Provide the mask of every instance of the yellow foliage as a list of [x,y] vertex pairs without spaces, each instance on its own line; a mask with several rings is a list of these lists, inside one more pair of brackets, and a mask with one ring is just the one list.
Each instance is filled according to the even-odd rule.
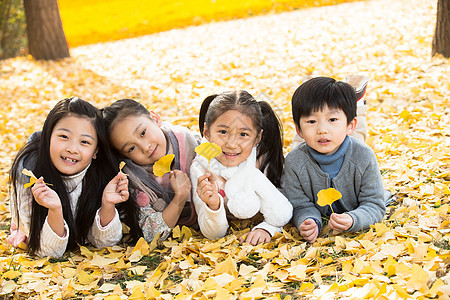
[[123,167],[127,164],[123,161],[121,161],[119,165],[119,172],[120,172],[125,175],[128,175],[122,172]]
[[[29,183],[24,184],[24,188],[27,188],[33,185],[37,180],[36,176],[33,173],[33,172],[24,168],[21,173],[30,177],[30,179]],[[53,184],[46,183],[44,184],[51,185]]]
[[317,195],[318,199],[317,202],[318,205],[323,206],[329,205],[331,209],[332,210],[333,210],[332,205],[335,201],[339,200],[342,196],[342,194],[337,190],[333,188],[327,188],[329,189],[320,190]]
[[[0,61],[0,210],[0,298],[41,299],[103,298],[108,299],[295,299],[373,299],[446,298],[450,293],[449,277],[450,203],[450,127],[449,60],[441,57],[430,58],[430,48],[436,17],[436,0],[416,0],[412,7],[409,0],[394,0],[386,2],[366,1],[275,15],[276,8],[269,8],[271,15],[160,33],[136,39],[81,47],[71,49],[72,58],[58,61],[36,61],[26,56]],[[69,252],[61,259],[29,257],[22,249],[8,245],[10,214],[8,188],[8,171],[14,156],[33,131],[40,130],[49,111],[59,99],[74,95],[103,107],[120,98],[136,98],[149,109],[157,111],[163,120],[186,127],[198,134],[198,112],[204,96],[226,90],[245,89],[261,100],[266,94],[282,122],[285,134],[284,153],[289,152],[295,127],[292,121],[290,100],[303,75],[328,75],[340,79],[352,73],[367,73],[370,79],[367,90],[368,145],[376,152],[385,187],[396,195],[397,201],[387,207],[386,217],[368,230],[357,233],[337,233],[324,230],[314,244],[307,244],[293,225],[288,224],[267,243],[255,246],[239,242],[239,237],[249,232],[256,222],[248,221],[245,226],[232,223],[228,235],[218,240],[208,240],[193,228],[177,227],[167,239],[161,242],[158,235],[151,241],[140,240],[135,244],[122,243],[99,250],[88,244]],[[144,33],[145,28],[140,16],[150,13],[163,15],[156,22],[166,21],[176,26],[188,25],[188,21],[179,22],[183,10],[173,9],[171,14],[162,5],[177,7],[179,1],[148,1],[129,17],[122,4],[120,13],[114,12],[120,2],[95,0],[87,1],[59,1],[69,43],[85,43]],[[201,9],[211,11],[211,19],[222,20],[235,13],[242,17],[249,2],[242,2],[242,15],[230,8],[236,1],[210,1],[199,8],[194,0],[188,13],[195,14]],[[110,26],[104,24],[111,21],[105,15],[136,19],[136,23],[128,22],[129,29],[118,33],[123,26],[120,17]],[[221,5],[229,10],[225,13],[212,12]],[[132,10],[139,2],[132,0],[127,3]],[[165,27],[148,23],[152,30]]]
[[58,1],[61,16],[67,40],[71,47],[88,44],[134,37],[192,25],[198,25],[213,21],[227,20],[274,12],[286,11],[316,6],[333,5],[357,0],[278,0],[274,1],[266,0],[252,0],[248,1],[230,0],[217,0],[213,1],[207,0],[176,0],[172,1],[158,0],[147,1],[143,0],[111,0],[107,1],[98,0],[94,1],[82,0],[73,1],[67,0]]
[[208,161],[209,169],[210,167],[210,162],[212,158],[216,157],[222,153],[221,147],[214,143],[208,142],[204,142],[195,148],[195,152],[207,159]]
[[171,165],[173,160],[175,156],[174,154],[169,154],[162,157],[157,161],[154,164],[153,168],[153,172],[156,176],[161,177],[165,174],[171,171]]

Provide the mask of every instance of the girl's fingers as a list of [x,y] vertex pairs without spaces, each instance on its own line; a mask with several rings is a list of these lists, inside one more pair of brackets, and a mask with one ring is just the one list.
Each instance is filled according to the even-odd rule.
[[42,181],[36,181],[32,188],[32,190],[34,190],[46,187],[45,183]]
[[118,184],[116,188],[116,191],[127,190],[128,188],[128,184],[127,182],[123,182],[123,183]]
[[211,174],[209,173],[205,173],[207,174],[201,175],[198,179],[198,184],[201,182],[206,181],[206,178],[207,180],[210,176],[211,178]]
[[39,186],[39,185],[35,187],[34,186],[32,192],[35,197],[37,197],[41,195],[42,193],[47,191],[47,189],[45,185],[45,183],[43,186]]
[[109,183],[110,184],[114,184],[118,185],[122,182],[124,181],[128,182],[127,176],[122,173],[123,172],[118,172],[114,178],[113,177]]
[[203,181],[199,183],[197,189],[203,190],[206,189],[211,190],[212,188],[211,183],[207,181]]
[[123,200],[124,201],[128,200],[129,196],[129,192],[127,191],[123,191],[120,193]]
[[200,188],[200,185],[197,189],[197,190],[200,195],[204,195],[206,192],[210,192],[211,190],[210,186],[208,185],[202,185]]

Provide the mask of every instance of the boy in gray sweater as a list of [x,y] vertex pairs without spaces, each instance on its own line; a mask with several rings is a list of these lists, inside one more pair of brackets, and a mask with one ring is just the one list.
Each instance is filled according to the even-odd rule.
[[[371,148],[362,142],[349,136],[356,128],[356,95],[354,89],[347,83],[338,81],[328,77],[316,77],[307,81],[297,88],[292,98],[292,113],[296,131],[305,141],[292,150],[286,157],[283,179],[283,192],[292,204],[294,209],[293,222],[307,242],[314,243],[320,233],[322,225],[322,216],[329,216],[329,227],[339,232],[353,232],[368,228],[372,224],[380,222],[386,212],[383,183],[375,154]],[[328,206],[318,206],[317,201],[317,195],[319,191],[331,187],[342,193],[342,198],[332,204],[332,209]]]

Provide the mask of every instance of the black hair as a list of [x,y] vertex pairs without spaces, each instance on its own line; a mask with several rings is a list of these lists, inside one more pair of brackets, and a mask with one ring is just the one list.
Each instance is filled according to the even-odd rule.
[[122,120],[131,115],[134,116],[138,116],[143,115],[147,116],[151,118],[150,112],[147,109],[147,108],[140,103],[132,99],[120,99],[111,104],[111,105],[101,109],[103,118],[105,122],[107,130],[108,137],[110,137],[111,132],[116,123]]
[[299,122],[301,117],[305,117],[311,115],[311,113],[321,110],[325,105],[332,109],[341,109],[347,117],[347,123],[349,124],[356,116],[356,95],[353,87],[349,84],[345,82],[339,81],[329,77],[315,77],[305,82],[297,88],[292,97],[292,112],[294,123],[300,128]]
[[[118,159],[127,161],[127,166],[132,168],[127,171],[135,173],[134,175],[145,176],[145,179],[137,176],[130,176],[129,186],[130,194],[130,198],[129,200],[118,205],[118,209],[122,220],[130,229],[130,236],[133,241],[137,241],[137,239],[143,235],[139,225],[139,209],[136,200],[137,196],[135,192],[137,188],[145,193],[145,186],[155,193],[157,197],[162,198],[166,203],[170,202],[169,198],[174,196],[169,193],[155,180],[147,174],[143,174],[139,169],[140,167],[136,164],[122,156],[118,150],[113,148],[113,153]],[[112,129],[117,123],[129,116],[139,116],[143,115],[152,118],[150,113],[144,105],[132,99],[120,99],[108,106],[101,109],[101,113],[105,124],[108,140],[110,140]]]
[[[24,167],[31,170],[37,178],[42,176],[47,183],[51,183],[53,188],[61,200],[63,216],[69,228],[69,242],[66,250],[73,250],[79,244],[86,244],[89,230],[93,224],[96,212],[101,206],[101,200],[104,188],[115,175],[114,162],[107,140],[105,127],[98,109],[91,104],[81,99],[72,97],[59,101],[49,113],[45,121],[41,132],[34,134],[19,151],[14,160],[10,172],[10,182],[13,188],[16,210],[19,206],[18,204],[17,185],[26,181],[25,176],[20,173]],[[91,163],[82,182],[82,192],[78,200],[75,217],[70,204],[67,188],[61,174],[52,162],[50,155],[50,141],[52,132],[56,124],[62,119],[69,116],[74,116],[88,119],[96,130],[98,151],[96,155],[96,159],[92,159]],[[28,250],[30,254],[35,254],[40,248],[40,241],[41,231],[49,209],[38,204],[30,191],[33,200],[31,206],[31,214]],[[19,227],[19,219],[16,223]],[[18,210],[17,217],[20,218]]]
[[262,101],[258,101],[250,94],[242,89],[238,91],[226,92],[220,94],[216,94],[206,97],[202,103],[199,115],[199,127],[202,137],[205,125],[208,129],[220,115],[230,110],[235,110],[249,117],[252,121],[258,133],[263,130],[260,142],[257,149],[258,150],[257,159],[261,162],[259,169],[266,174],[267,178],[277,187],[281,187],[281,177],[283,170],[284,159],[283,152],[283,131],[282,124],[278,117],[271,107],[269,103]]

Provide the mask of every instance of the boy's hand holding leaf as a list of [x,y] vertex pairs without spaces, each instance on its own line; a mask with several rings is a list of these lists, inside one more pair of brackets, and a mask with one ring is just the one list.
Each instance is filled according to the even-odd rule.
[[342,198],[342,194],[337,190],[333,188],[329,188],[327,189],[323,189],[317,194],[318,198],[317,204],[321,206],[329,205],[333,213],[330,217],[329,223],[328,224],[330,228],[339,232],[343,232],[349,229],[353,224],[353,219],[348,213],[338,214],[334,213],[332,206],[334,202]]

